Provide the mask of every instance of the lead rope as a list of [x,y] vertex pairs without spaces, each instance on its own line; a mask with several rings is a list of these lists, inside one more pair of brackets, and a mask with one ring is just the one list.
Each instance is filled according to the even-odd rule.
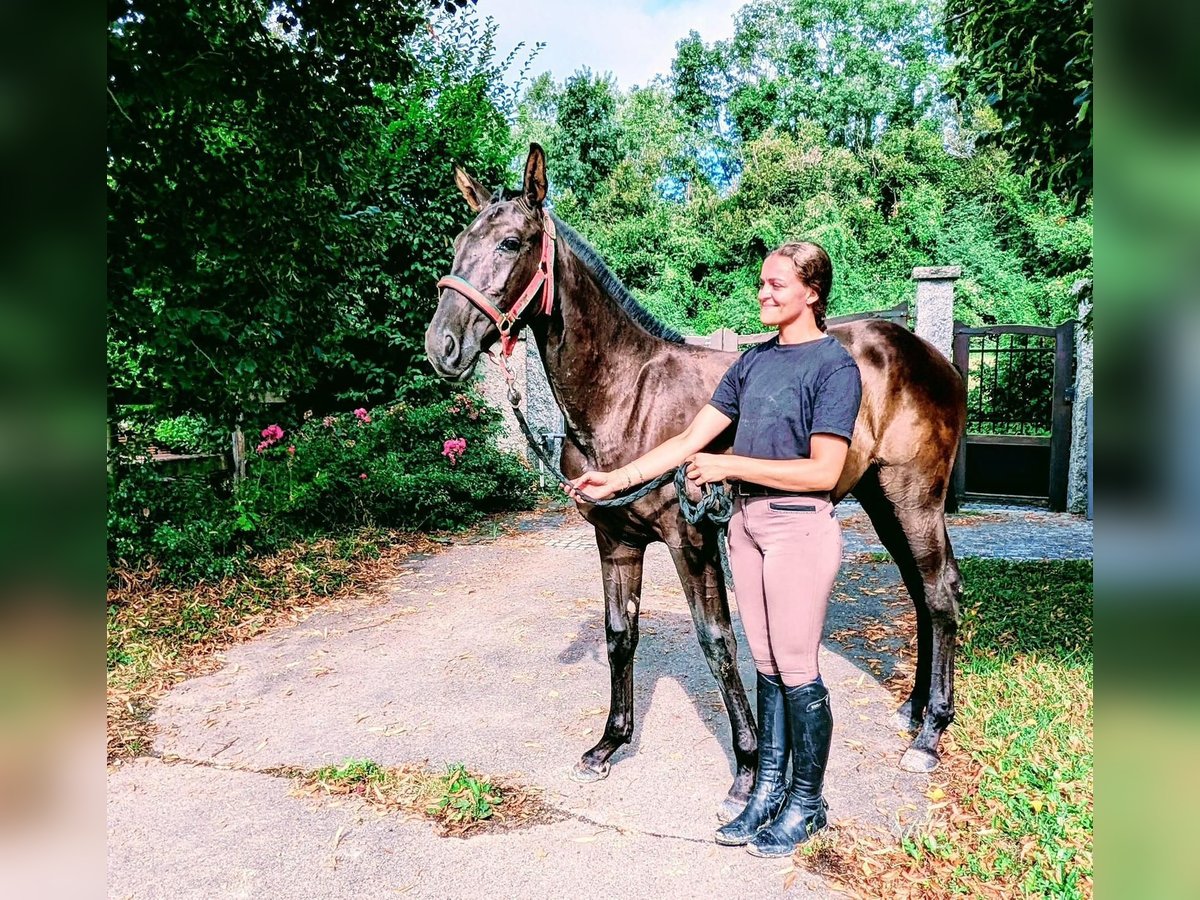
[[[665,472],[631,493],[602,500],[593,499],[578,491],[574,493],[583,501],[602,508],[627,506],[639,500],[673,480],[680,506],[686,520],[693,525],[698,525],[706,517],[715,524],[718,537],[718,549],[726,584],[733,586],[733,579],[728,556],[728,526],[733,510],[732,497],[723,483],[702,484],[700,501],[693,503],[687,493],[686,465],[681,465],[675,469]],[[541,442],[537,440],[519,407],[521,395],[515,386],[512,374],[502,359],[502,365],[508,386],[508,398],[514,415],[527,441],[537,456],[560,485],[570,487],[570,482],[550,459]]]

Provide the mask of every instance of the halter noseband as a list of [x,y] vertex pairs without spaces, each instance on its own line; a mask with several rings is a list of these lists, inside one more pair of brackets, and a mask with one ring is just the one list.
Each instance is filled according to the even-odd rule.
[[556,229],[553,219],[544,208],[541,213],[542,223],[542,249],[537,271],[516,302],[504,313],[464,278],[456,275],[443,276],[437,283],[438,288],[451,288],[464,296],[477,308],[491,319],[498,328],[504,357],[511,356],[519,331],[519,319],[538,291],[542,289],[541,313],[548,315],[552,312],[554,299],[554,273]]

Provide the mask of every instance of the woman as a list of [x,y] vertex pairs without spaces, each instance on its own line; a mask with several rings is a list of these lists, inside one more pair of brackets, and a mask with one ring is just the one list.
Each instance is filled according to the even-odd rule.
[[[725,375],[710,401],[684,430],[632,462],[610,472],[589,472],[571,481],[571,490],[599,500],[635,486],[685,462],[692,484],[731,481],[736,505],[729,526],[729,550],[737,600],[757,672],[759,767],[755,784],[745,811],[715,832],[718,844],[741,846],[758,856],[784,856],[827,823],[821,790],[833,732],[829,696],[818,671],[818,651],[828,599],[841,561],[842,539],[829,494],[842,472],[861,398],[860,372],[848,352],[823,330],[833,265],[824,249],[813,243],[787,243],[772,252],[762,265],[758,297],[762,323],[778,328],[778,336],[746,351]],[[732,455],[699,452],[736,421]],[[785,776],[790,751],[792,767],[790,786]]]

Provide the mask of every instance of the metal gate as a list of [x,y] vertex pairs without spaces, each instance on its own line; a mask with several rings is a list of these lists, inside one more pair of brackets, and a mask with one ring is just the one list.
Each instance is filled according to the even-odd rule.
[[973,328],[955,322],[954,362],[967,384],[967,426],[955,466],[954,487],[957,497],[998,498],[1046,501],[1053,510],[1066,510],[1071,434],[1071,406],[1074,381],[1074,321],[1053,328],[1030,326],[996,326]]

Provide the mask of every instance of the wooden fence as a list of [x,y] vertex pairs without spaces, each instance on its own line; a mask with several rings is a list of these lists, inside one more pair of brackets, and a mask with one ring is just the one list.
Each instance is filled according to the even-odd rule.
[[[777,331],[741,335],[729,329],[723,328],[706,336],[685,336],[686,343],[718,350],[735,351],[747,346],[764,342],[777,335]],[[909,327],[909,304],[905,302],[887,310],[873,311],[829,318],[826,324],[833,326],[863,319],[881,319],[895,322],[905,327]]]

